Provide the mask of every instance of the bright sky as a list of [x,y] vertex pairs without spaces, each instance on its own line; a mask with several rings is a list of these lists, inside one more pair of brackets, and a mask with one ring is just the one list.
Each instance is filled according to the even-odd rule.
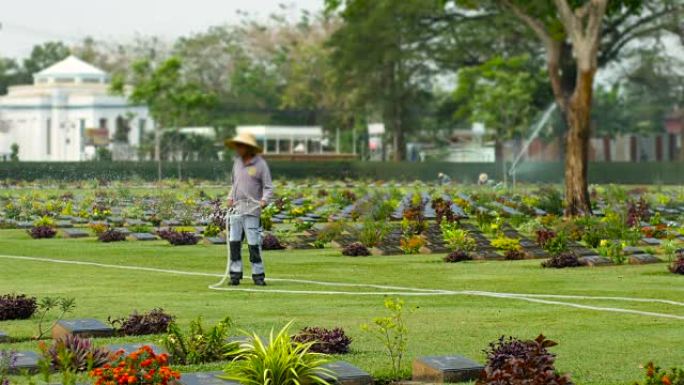
[[51,40],[60,40],[70,43],[78,41],[88,35],[98,38],[125,40],[137,34],[162,36],[170,40],[178,36],[204,30],[209,26],[239,21],[238,10],[245,11],[263,18],[280,10],[280,4],[286,4],[300,10],[318,11],[322,8],[324,0],[134,0],[3,0],[0,15],[0,56],[11,57],[25,57],[34,45]]

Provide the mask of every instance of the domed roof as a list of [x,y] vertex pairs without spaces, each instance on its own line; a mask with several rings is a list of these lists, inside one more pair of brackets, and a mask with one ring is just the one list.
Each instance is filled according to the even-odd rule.
[[63,60],[52,65],[33,75],[36,81],[59,78],[90,79],[104,81],[107,76],[106,72],[72,55]]

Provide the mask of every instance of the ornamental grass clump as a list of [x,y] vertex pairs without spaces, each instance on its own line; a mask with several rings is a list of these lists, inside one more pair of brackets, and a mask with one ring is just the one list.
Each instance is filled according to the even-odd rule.
[[194,233],[187,231],[177,231],[169,229],[163,229],[156,232],[162,239],[166,240],[171,244],[175,246],[190,245],[196,245],[199,241],[199,237]]
[[116,329],[119,334],[129,336],[159,334],[167,332],[169,326],[175,317],[164,312],[162,308],[157,308],[145,313],[134,312],[125,318],[114,319],[108,318],[109,323]]
[[265,234],[262,240],[262,249],[265,250],[280,250],[285,249],[285,247],[275,235],[270,233],[266,233],[268,234]]
[[62,371],[70,371],[79,372],[88,371],[94,368],[102,366],[109,361],[110,353],[107,349],[95,347],[90,339],[80,337],[76,335],[67,335],[55,341],[48,347],[44,342],[40,344],[43,357],[56,369]]
[[367,247],[362,244],[363,243],[357,242],[353,242],[342,249],[342,254],[346,256],[367,256],[371,255],[371,254]]
[[328,356],[324,354],[313,352],[312,348],[315,342],[301,343],[292,340],[289,333],[291,321],[275,335],[273,329],[267,342],[256,334],[251,334],[251,342],[242,344],[240,352],[226,368],[224,379],[236,381],[244,385],[262,385],[266,384],[281,385],[297,385],[304,384],[329,385],[335,382],[334,373],[322,366],[328,362]]
[[98,241],[105,243],[125,241],[127,236],[122,232],[115,229],[107,229],[98,235]]
[[675,274],[684,275],[684,253],[679,252],[678,255],[677,259],[673,261],[671,265],[669,267],[670,272],[671,272]]
[[37,308],[37,301],[35,297],[28,297],[22,294],[6,294],[0,296],[0,321],[9,320],[18,320],[30,318],[35,312]]
[[317,327],[305,327],[297,334],[292,338],[294,342],[301,343],[313,343],[310,350],[313,352],[327,354],[345,354],[349,352],[349,347],[352,341],[352,339],[346,335],[342,328],[328,329]]
[[211,328],[206,328],[202,323],[202,318],[199,317],[195,320],[191,321],[187,331],[183,331],[175,322],[171,322],[168,327],[168,333],[162,340],[163,345],[170,355],[175,364],[188,365],[198,364],[218,361],[232,358],[238,353],[239,347],[239,343],[230,343],[226,342],[231,332],[233,323],[228,316]]
[[490,345],[489,349],[485,351],[488,359],[484,370],[476,385],[572,385],[569,375],[559,375],[554,367],[556,356],[547,350],[558,344],[541,335],[534,340],[530,341],[524,341],[511,337],[507,339],[503,337]]
[[455,263],[465,261],[469,261],[473,259],[471,255],[468,253],[464,251],[460,250],[457,250],[450,253],[446,256],[444,257],[444,261],[448,263]]

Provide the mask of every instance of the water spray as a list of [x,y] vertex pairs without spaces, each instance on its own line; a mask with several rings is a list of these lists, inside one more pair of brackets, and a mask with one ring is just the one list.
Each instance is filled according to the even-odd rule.
[[512,163],[509,169],[508,174],[512,177],[513,183],[514,188],[516,184],[516,179],[517,167],[523,157],[527,152],[533,140],[537,138],[542,129],[546,124],[551,117],[552,113],[556,110],[557,104],[554,102],[547,108],[541,118],[533,127],[532,134],[528,138],[522,148],[520,152],[516,157]]

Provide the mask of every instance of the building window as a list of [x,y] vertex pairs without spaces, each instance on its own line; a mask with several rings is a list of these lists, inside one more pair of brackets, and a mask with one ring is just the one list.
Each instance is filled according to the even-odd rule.
[[46,154],[49,155],[51,154],[51,120],[49,117],[46,122]]
[[105,118],[100,118],[99,121],[99,128],[102,129],[107,129],[107,119]]
[[75,79],[73,78],[55,78],[55,83],[64,84],[70,84],[75,82]]

